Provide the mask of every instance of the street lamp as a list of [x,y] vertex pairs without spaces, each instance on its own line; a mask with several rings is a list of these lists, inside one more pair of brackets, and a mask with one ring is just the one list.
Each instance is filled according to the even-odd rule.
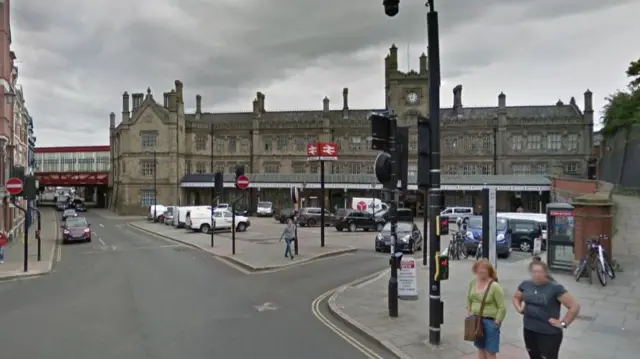
[[[441,337],[440,327],[443,321],[443,303],[441,299],[441,286],[439,274],[436,270],[439,261],[440,251],[440,232],[436,230],[439,226],[439,218],[442,194],[441,190],[440,143],[440,65],[438,15],[434,7],[434,0],[428,0],[425,6],[430,9],[427,13],[428,57],[429,89],[429,121],[418,121],[418,142],[425,146],[419,146],[418,179],[418,186],[424,189],[424,193],[428,193],[429,212],[425,211],[425,217],[423,233],[429,233],[429,257],[432,262],[429,266],[429,341],[432,345],[440,345]],[[391,17],[395,16],[399,11],[399,0],[383,0],[385,14]]]
[[5,88],[5,94],[4,92],[6,103],[6,104],[11,105],[13,105],[15,102],[16,96],[15,92],[11,89],[7,90]]

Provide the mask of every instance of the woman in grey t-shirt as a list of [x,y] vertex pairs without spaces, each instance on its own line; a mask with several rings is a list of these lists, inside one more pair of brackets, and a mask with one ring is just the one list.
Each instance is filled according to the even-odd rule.
[[[563,337],[563,330],[569,326],[579,313],[579,305],[561,284],[549,279],[548,266],[543,262],[534,260],[528,267],[532,279],[523,281],[519,286],[513,297],[512,303],[516,310],[523,315],[524,339],[526,348],[531,359],[558,359],[560,347]],[[560,319],[561,309],[563,304],[568,310],[564,318]]]

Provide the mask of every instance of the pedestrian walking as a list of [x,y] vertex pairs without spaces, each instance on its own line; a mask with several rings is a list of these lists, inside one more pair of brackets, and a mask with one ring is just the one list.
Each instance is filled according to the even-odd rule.
[[279,241],[282,241],[284,238],[285,244],[285,255],[284,253],[285,258],[289,258],[293,261],[294,257],[291,246],[292,242],[297,239],[295,237],[295,225],[293,220],[294,216],[292,215],[286,219],[285,227]]
[[482,259],[475,262],[472,268],[474,277],[469,284],[467,303],[468,315],[465,321],[465,340],[474,341],[474,344],[478,350],[478,359],[495,359],[500,349],[500,328],[506,314],[506,309],[504,301],[504,291],[502,287],[498,282],[497,274],[495,269],[487,259]]
[[4,263],[4,251],[7,244],[7,238],[4,232],[0,232],[0,264]]
[[[523,315],[523,337],[530,359],[558,359],[561,345],[563,338],[563,333],[578,315],[580,306],[562,285],[549,279],[548,266],[543,262],[534,260],[529,264],[530,279],[524,281],[520,284],[513,297],[512,302],[516,310]],[[565,306],[568,310],[564,318],[560,318],[561,306]]]

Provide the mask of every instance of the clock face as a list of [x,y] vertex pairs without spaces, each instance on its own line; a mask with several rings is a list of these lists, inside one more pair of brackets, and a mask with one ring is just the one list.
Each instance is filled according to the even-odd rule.
[[419,100],[419,96],[415,92],[412,92],[408,93],[406,98],[408,103],[412,104],[413,105],[417,104]]

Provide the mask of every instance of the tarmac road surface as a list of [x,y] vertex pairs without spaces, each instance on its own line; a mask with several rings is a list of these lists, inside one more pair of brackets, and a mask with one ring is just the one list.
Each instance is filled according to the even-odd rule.
[[266,274],[245,275],[200,251],[156,238],[131,228],[122,221],[98,217],[90,212],[85,215],[92,224],[94,233],[92,243],[65,245],[52,274],[40,278],[0,283],[0,357],[28,359],[63,359],[76,358],[99,359],[174,359],[178,358],[201,359],[221,358],[234,359],[260,358],[267,359],[354,359],[371,357],[354,347],[330,330],[312,314],[311,305],[315,298],[331,289],[384,268],[387,264],[386,256],[366,251]]

